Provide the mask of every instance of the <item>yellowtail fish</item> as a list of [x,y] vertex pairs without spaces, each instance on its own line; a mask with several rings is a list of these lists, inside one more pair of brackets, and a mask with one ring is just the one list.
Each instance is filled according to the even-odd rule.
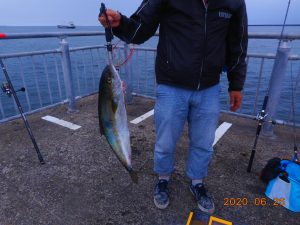
[[116,155],[119,160],[129,173],[133,181],[133,182],[137,183],[138,178],[136,172],[132,168],[131,153],[130,136],[128,127],[127,116],[125,105],[124,94],[122,88],[122,82],[118,73],[116,69],[113,65],[109,65],[105,67],[102,73],[99,86],[98,110],[100,129],[100,133],[105,136],[111,148]]

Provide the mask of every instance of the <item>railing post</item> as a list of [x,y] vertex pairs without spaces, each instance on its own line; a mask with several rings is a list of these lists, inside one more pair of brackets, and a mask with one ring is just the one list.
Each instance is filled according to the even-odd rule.
[[268,90],[268,95],[269,97],[267,106],[266,111],[268,115],[267,114],[266,120],[269,122],[264,123],[263,130],[263,135],[269,136],[273,136],[274,135],[273,130],[273,125],[268,121],[275,120],[274,116],[276,115],[277,108],[279,104],[280,96],[283,84],[285,74],[287,69],[288,63],[288,59],[290,51],[290,46],[288,46],[287,41],[283,41],[277,52],[276,58],[273,67],[269,84]]
[[68,102],[68,112],[72,112],[76,111],[75,98],[73,83],[71,65],[70,54],[69,49],[69,45],[65,37],[62,37],[60,42],[62,55],[62,66],[64,78],[64,82],[65,86],[66,94]]
[[[126,92],[125,99],[127,103],[131,104],[133,99],[132,92],[133,91],[132,84],[132,64],[130,59],[129,61],[125,63],[125,74]],[[125,43],[124,46],[124,52],[125,60],[129,57],[130,51],[129,45]]]

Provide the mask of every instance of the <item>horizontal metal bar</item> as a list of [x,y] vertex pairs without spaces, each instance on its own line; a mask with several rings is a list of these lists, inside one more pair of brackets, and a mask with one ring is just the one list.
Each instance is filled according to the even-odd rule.
[[156,50],[156,48],[146,47],[134,47],[135,50],[149,51],[151,51],[155,52]]
[[[29,52],[16,53],[4,54],[0,54],[0,58],[6,59],[7,58],[22,57],[26,56],[41,55],[46,54],[61,53],[61,50],[59,49],[56,49],[52,50],[37,51]],[[250,57],[254,58],[258,58],[275,59],[276,57],[276,55],[271,53],[267,54],[255,53],[248,53],[247,56]],[[72,52],[81,50],[85,50],[101,48],[105,48],[105,45],[96,45],[94,46],[90,46],[80,47],[70,48],[71,53]],[[156,51],[156,48],[144,47],[135,47],[135,50],[147,51],[154,52]],[[300,60],[300,55],[290,55],[289,58],[289,60]],[[117,48],[124,48],[124,46],[120,46]]]
[[[70,51],[87,50],[91,49],[106,48],[106,45],[95,45],[93,46],[88,46],[80,47],[76,47],[70,48]],[[156,49],[154,48],[149,48],[137,47],[133,49],[139,50],[143,50],[156,51]],[[121,46],[117,46],[117,49],[124,49],[124,45],[119,45]]]
[[[45,110],[56,106],[65,104],[66,102],[67,101],[64,101],[50,105],[40,108],[27,112],[24,113],[25,116],[29,115]],[[21,118],[21,116],[20,115],[16,115],[11,117],[10,117],[0,120],[0,124],[3,124],[7,122]]]
[[[249,32],[248,34],[248,38],[251,39],[272,39],[293,40],[300,40],[300,34],[290,34],[286,33],[282,35],[282,38],[280,33],[263,33]],[[159,33],[156,33],[155,36],[159,36]]]
[[[276,55],[272,53],[263,54],[261,53],[248,53],[247,56],[249,57],[256,58],[260,58],[275,59],[276,57]],[[151,51],[156,52],[156,48],[144,47],[136,47],[133,49],[137,50],[146,51]],[[300,60],[300,55],[290,55],[289,58],[289,60]]]
[[[221,112],[225,114],[232,115],[240,117],[249,119],[256,120],[256,116],[254,116],[246,114],[241,113],[233,112],[226,110],[221,110]],[[282,125],[292,127],[295,125],[293,123],[282,120],[274,120],[274,122],[278,125]],[[300,124],[296,122],[295,127],[300,128]]]
[[87,50],[101,48],[106,48],[106,45],[93,45],[95,46],[90,46],[78,47],[74,47],[69,49],[70,51],[74,51]]
[[[272,53],[263,54],[259,53],[248,53],[247,56],[249,57],[256,58],[260,58],[275,59],[276,57],[276,55]],[[136,50],[147,51],[151,51],[155,52],[156,50],[156,48],[144,47],[137,47],[133,48]],[[300,55],[290,55],[289,58],[289,60],[300,60]]]
[[[104,48],[107,46],[105,45],[93,45],[95,46],[90,46],[78,47],[70,48],[70,51],[87,50],[90,49],[102,48]],[[155,52],[157,50],[156,48],[146,47],[135,46],[134,49],[137,50],[147,51],[151,51]],[[120,49],[124,49],[124,45],[121,45],[116,48]]]
[[[264,54],[258,53],[248,53],[247,56],[249,57],[256,58],[260,58],[275,59],[276,57],[276,55],[271,53]],[[136,47],[133,49],[137,50],[146,51],[151,51],[156,52],[156,48],[144,47]],[[300,55],[290,55],[289,58],[289,60],[300,60]]]
[[[265,54],[257,53],[249,53],[248,52],[247,57],[258,58],[273,59],[277,58],[276,57],[276,54],[269,53]],[[287,58],[290,60],[300,60],[300,55],[291,55]]]
[[16,53],[4,54],[0,54],[0,58],[6,59],[8,58],[23,57],[27,56],[42,55],[46,54],[61,53],[61,50],[57,49],[52,50],[36,51],[28,52]]
[[53,32],[35,33],[13,33],[3,34],[0,36],[0,40],[11,39],[22,39],[41,38],[61,38],[70,37],[89,36],[98,36],[105,35],[105,32],[101,32],[95,31],[97,32]]
[[134,96],[141,97],[154,100],[157,98],[151,96],[140,94],[133,92],[132,95]]
[[[101,31],[96,31],[92,32],[54,32],[34,33],[14,33],[2,34],[0,35],[0,39],[18,39],[37,38],[51,38],[55,37],[58,38],[68,37],[89,36],[100,36],[105,34],[105,32]],[[251,39],[281,39],[281,37],[280,33],[263,33],[249,32],[247,36]],[[289,40],[300,40],[300,34],[289,34],[285,33],[287,34],[283,34],[282,39]],[[160,34],[156,33],[155,35],[156,37]]]
[[[67,103],[67,100],[66,100],[50,105],[40,108],[33,110],[29,112],[24,113],[25,116],[29,115],[46,110],[57,106],[62,105]],[[3,124],[8,122],[14,120],[21,118],[21,116],[20,115],[17,115],[10,117],[0,120],[0,124]],[[93,95],[97,94],[99,92],[93,92],[85,95],[79,96],[78,96],[75,98],[76,100]]]
[[282,38],[280,34],[281,33],[251,33],[251,31],[248,35],[249,38],[252,39],[274,39],[291,40],[300,40],[300,34],[290,34],[286,33],[282,35]]

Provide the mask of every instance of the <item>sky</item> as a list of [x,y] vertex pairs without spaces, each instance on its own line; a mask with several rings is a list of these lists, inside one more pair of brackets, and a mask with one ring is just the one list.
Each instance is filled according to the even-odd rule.
[[[98,24],[97,18],[101,1],[95,0],[0,0],[0,25],[15,26],[51,26],[61,24],[65,24],[72,21],[79,26],[97,26]],[[247,7],[249,24],[282,24],[283,22],[288,2],[288,0],[245,0]],[[135,11],[142,1],[143,0],[101,0],[106,4],[107,8],[111,8],[119,11],[123,14],[129,16]],[[292,0],[290,11],[287,21],[288,24],[300,24],[300,0]]]

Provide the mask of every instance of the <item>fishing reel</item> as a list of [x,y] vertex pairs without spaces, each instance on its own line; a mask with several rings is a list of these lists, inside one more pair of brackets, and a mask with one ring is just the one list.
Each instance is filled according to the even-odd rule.
[[262,121],[266,121],[266,117],[268,116],[268,113],[264,113],[266,112],[263,110],[262,111],[258,113],[255,119],[255,120]]
[[262,111],[258,113],[254,119],[255,120],[259,121],[260,122],[265,122],[272,123],[274,125],[276,124],[276,120],[267,120],[268,115],[269,114],[264,112],[266,111]]
[[[5,82],[3,82],[1,86],[2,91],[9,97],[11,97],[11,96],[13,93],[11,86],[10,87],[9,83]],[[18,90],[14,92],[18,92],[22,91],[20,92],[25,92],[26,89],[23,87]]]
[[9,84],[5,82],[3,83],[2,83],[1,87],[2,91],[10,97],[11,97],[12,92]]

